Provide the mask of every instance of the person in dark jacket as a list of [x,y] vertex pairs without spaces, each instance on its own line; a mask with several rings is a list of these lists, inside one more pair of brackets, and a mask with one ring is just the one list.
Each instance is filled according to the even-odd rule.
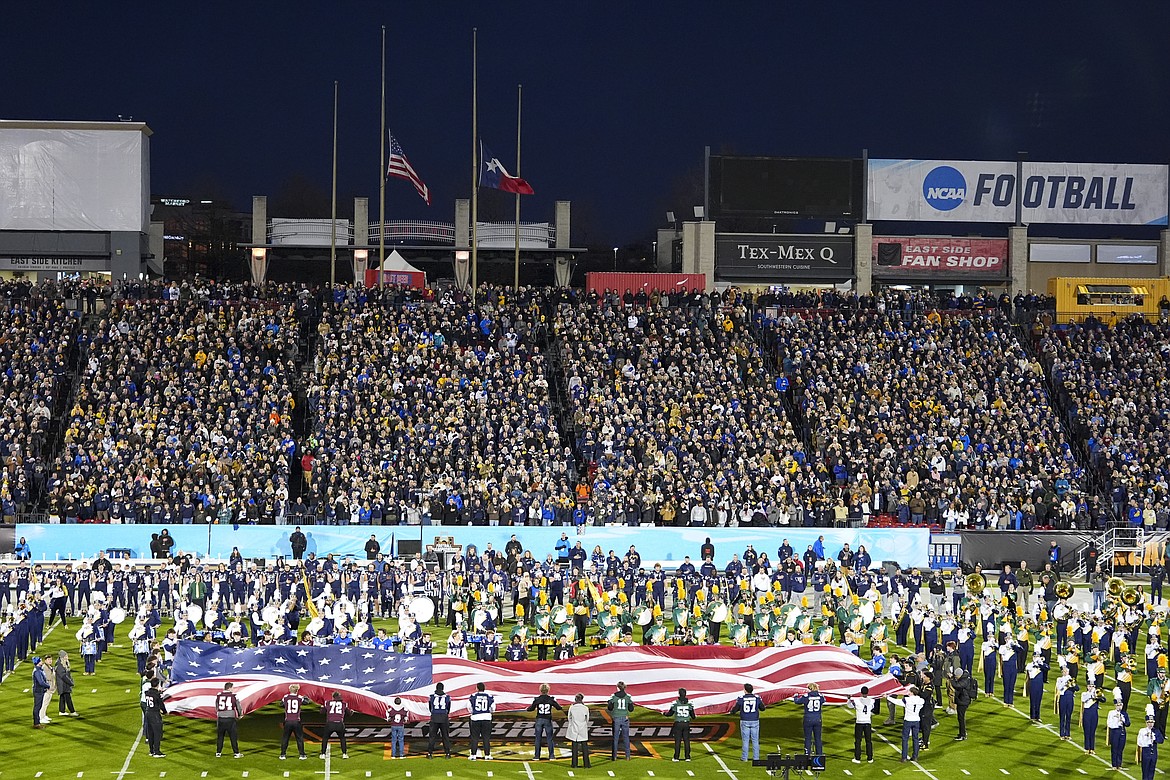
[[74,681],[68,654],[65,650],[60,650],[59,659],[54,670],[59,706],[59,715],[66,716],[79,717],[74,705],[71,694],[74,687]]
[[40,713],[45,697],[50,691],[50,682],[41,657],[36,655],[32,660],[34,666],[32,676],[33,710],[33,728],[42,729],[46,726],[41,722]]
[[296,526],[294,532],[290,535],[289,540],[294,560],[301,560],[307,547],[307,539],[300,526]]

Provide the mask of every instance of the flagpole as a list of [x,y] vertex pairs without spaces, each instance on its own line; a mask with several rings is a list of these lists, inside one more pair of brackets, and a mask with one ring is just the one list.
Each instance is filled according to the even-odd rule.
[[[515,245],[514,268],[514,289],[518,292],[520,269],[520,223],[521,201],[519,191],[515,195]],[[517,95],[517,117],[516,176],[521,177],[521,128],[522,84],[518,84]]]
[[473,67],[472,148],[473,175],[472,182],[471,207],[471,288],[473,305],[477,300],[477,232],[478,184],[479,171],[477,121],[477,28],[473,28]]
[[336,229],[337,207],[337,125],[338,103],[338,83],[335,79],[334,86],[333,129],[332,160],[332,185],[331,208],[331,236],[330,253],[331,263],[330,276],[331,288],[336,284]]
[[384,284],[385,244],[384,240],[385,220],[386,158],[386,144],[387,140],[386,121],[386,27],[382,24],[381,33],[382,37],[381,64],[381,124],[379,137],[380,141],[380,166],[379,239],[379,262],[378,283],[381,288]]

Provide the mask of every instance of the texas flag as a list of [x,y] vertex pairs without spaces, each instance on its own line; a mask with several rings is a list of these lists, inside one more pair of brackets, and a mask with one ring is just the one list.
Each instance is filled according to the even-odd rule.
[[481,141],[480,146],[480,169],[479,186],[524,195],[534,194],[534,190],[526,180],[510,175],[499,160]]

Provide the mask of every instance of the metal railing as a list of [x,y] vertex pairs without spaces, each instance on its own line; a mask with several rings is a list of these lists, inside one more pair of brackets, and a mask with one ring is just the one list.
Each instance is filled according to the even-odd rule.
[[[430,221],[388,221],[384,223],[385,229],[385,240],[390,241],[416,241],[454,245],[455,241],[455,227],[453,223]],[[371,221],[369,225],[369,241],[371,245],[379,243],[383,225]]]

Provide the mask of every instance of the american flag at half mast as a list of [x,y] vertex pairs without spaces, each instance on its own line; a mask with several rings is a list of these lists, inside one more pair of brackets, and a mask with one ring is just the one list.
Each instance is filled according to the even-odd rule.
[[281,699],[290,683],[300,683],[300,694],[320,704],[338,690],[352,710],[381,718],[396,695],[416,717],[427,715],[427,697],[441,681],[452,698],[452,715],[467,715],[467,698],[482,681],[502,711],[525,709],[538,694],[541,683],[550,684],[553,695],[567,702],[579,691],[588,703],[605,703],[621,679],[637,705],[664,713],[676,698],[678,687],[685,687],[699,714],[726,713],[749,682],[766,703],[777,703],[804,691],[815,681],[830,702],[841,702],[867,685],[872,696],[902,695],[906,691],[892,675],[873,676],[863,661],[844,649],[820,644],[796,648],[668,647],[614,647],[555,662],[484,663],[446,656],[414,656],[352,646],[278,646],[238,649],[182,640],[175,655],[171,685],[164,694],[171,712],[197,718],[215,718],[214,696],[230,680],[246,714]]
[[392,134],[389,134],[390,151],[386,175],[390,177],[402,178],[410,181],[429,207],[431,200],[428,187],[421,179],[409,161],[399,143]]

